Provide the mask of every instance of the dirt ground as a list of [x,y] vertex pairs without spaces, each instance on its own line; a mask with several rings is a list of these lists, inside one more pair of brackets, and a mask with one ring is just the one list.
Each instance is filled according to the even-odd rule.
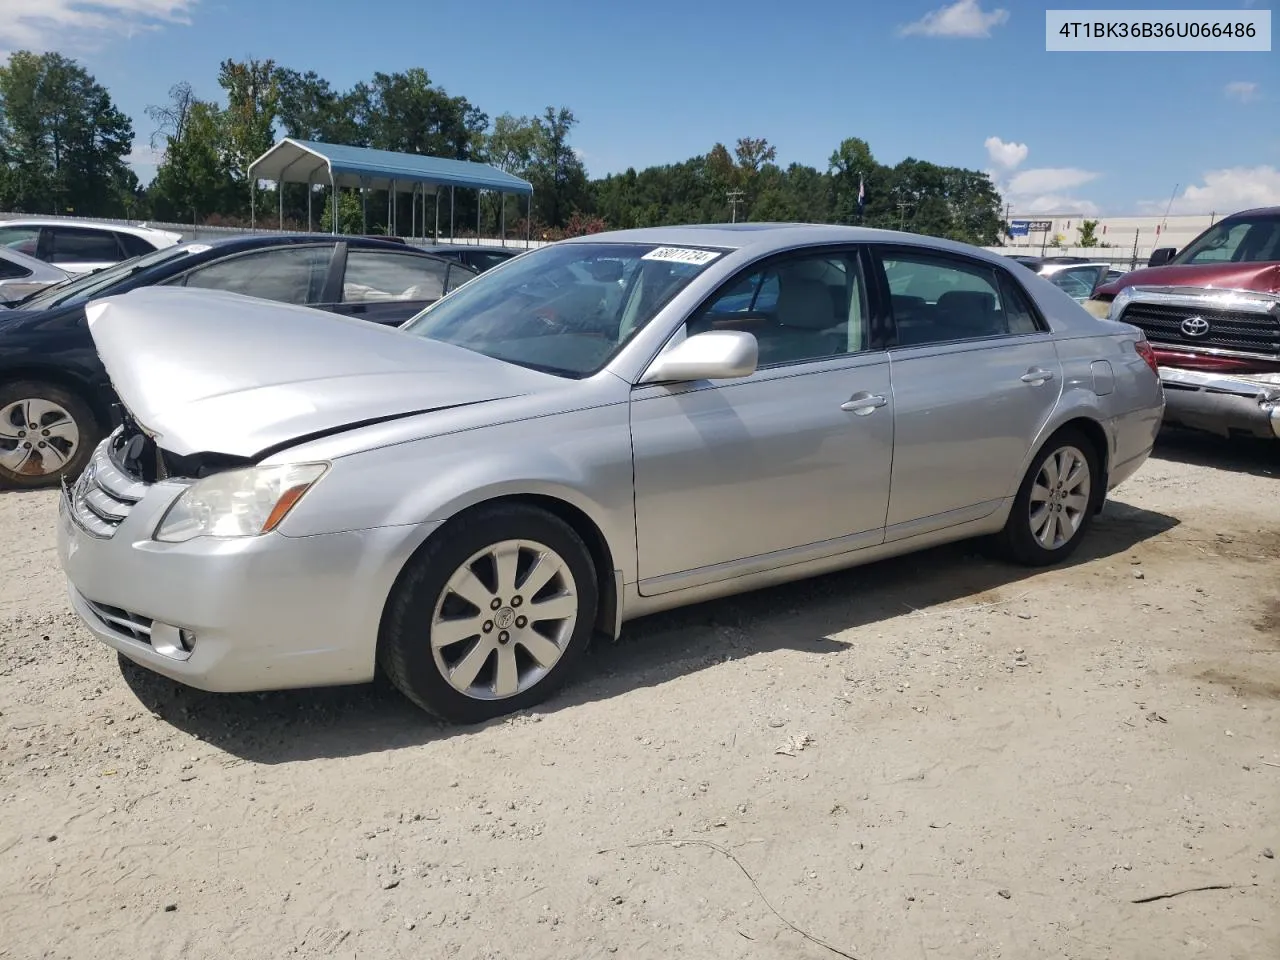
[[54,551],[55,494],[0,494],[0,956],[6,958],[741,958],[1190,958],[1280,958],[1280,455],[1280,450],[1175,435],[1109,505],[1071,566],[1032,573],[982,559],[966,544],[630,624],[621,643],[594,650],[578,682],[541,712],[466,730],[437,727],[381,686],[235,697],[199,694],[125,666],[69,614]]

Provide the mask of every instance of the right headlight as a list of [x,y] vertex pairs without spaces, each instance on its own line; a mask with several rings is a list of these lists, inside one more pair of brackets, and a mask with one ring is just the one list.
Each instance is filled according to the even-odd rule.
[[250,537],[264,534],[274,529],[328,468],[326,463],[304,463],[229,470],[198,480],[186,489],[167,510],[154,535],[155,540],[166,542],[184,542],[200,536],[223,537]]

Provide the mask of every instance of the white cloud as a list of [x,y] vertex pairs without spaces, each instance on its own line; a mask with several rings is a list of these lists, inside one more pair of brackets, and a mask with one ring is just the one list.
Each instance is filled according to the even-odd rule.
[[1027,196],[1036,195],[1057,194],[1091,182],[1099,177],[1098,173],[1077,168],[1067,167],[1063,168],[1037,168],[1025,170],[1014,175],[1008,185],[1009,191],[1015,194]]
[[1037,196],[1030,196],[1016,201],[1010,200],[1015,212],[1019,211],[1032,214],[1056,215],[1073,214],[1084,216],[1095,216],[1100,214],[1100,208],[1093,202],[1085,199],[1051,193]]
[[1098,215],[1100,209],[1093,201],[1072,195],[1072,191],[1099,178],[1100,173],[1073,167],[1039,167],[1014,172],[1028,157],[1030,151],[1026,143],[1006,142],[992,135],[983,143],[994,165],[1004,168],[1001,172],[988,172],[1004,202],[1010,206],[1014,213],[1026,215],[1072,214],[1086,216]]
[[143,30],[155,29],[165,24],[189,23],[189,12],[199,0],[4,0],[0,26],[0,51],[66,49],[95,45],[108,36],[130,37]]
[[984,145],[992,162],[1001,167],[1011,170],[1020,165],[1028,157],[1029,149],[1026,144],[1015,142],[1006,142],[994,135],[985,140]]
[[903,36],[917,35],[921,36],[963,38],[985,38],[990,36],[992,28],[1003,24],[1009,19],[1009,12],[1004,9],[982,10],[978,0],[957,0],[957,2],[930,12],[918,20],[900,28],[899,34]]
[[[1225,214],[1254,207],[1280,206],[1280,168],[1268,165],[1261,165],[1253,167],[1234,167],[1205,172],[1202,184],[1188,186],[1173,202],[1171,212],[1177,214]],[[1170,201],[1166,199],[1143,201],[1138,205],[1146,212],[1163,214]]]
[[134,166],[158,166],[163,160],[165,155],[163,150],[155,149],[135,142],[133,149],[125,158],[125,162]]
[[1236,81],[1227,84],[1224,88],[1224,94],[1229,98],[1236,99],[1242,102],[1249,102],[1258,98],[1259,84],[1255,82]]

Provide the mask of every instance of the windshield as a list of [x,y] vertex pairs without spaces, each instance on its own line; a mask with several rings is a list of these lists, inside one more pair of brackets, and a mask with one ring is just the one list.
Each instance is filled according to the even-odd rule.
[[1223,221],[1212,227],[1186,247],[1171,263],[1182,265],[1192,265],[1222,263],[1254,263],[1280,261],[1280,215],[1263,215],[1234,218]]
[[121,281],[159,263],[206,249],[204,245],[182,244],[168,247],[72,278],[44,289],[20,303],[20,309],[46,309],[54,307],[83,303],[104,292]]
[[582,242],[550,245],[511,260],[475,278],[401,327],[413,335],[439,340],[509,362],[566,377],[581,378],[597,372],[687,284],[723,255],[724,251],[644,244]]

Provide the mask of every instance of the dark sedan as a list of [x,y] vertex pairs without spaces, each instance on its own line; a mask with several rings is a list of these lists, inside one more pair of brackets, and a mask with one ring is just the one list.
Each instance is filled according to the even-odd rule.
[[14,309],[0,314],[0,486],[28,488],[56,485],[61,478],[77,476],[97,442],[117,420],[114,395],[87,328],[84,306],[91,300],[148,286],[169,285],[225,290],[269,300],[305,305],[386,325],[398,325],[478,273],[466,264],[403,245],[373,239],[314,235],[238,236],[211,243],[186,243],[156,251],[46,289],[14,305]]

